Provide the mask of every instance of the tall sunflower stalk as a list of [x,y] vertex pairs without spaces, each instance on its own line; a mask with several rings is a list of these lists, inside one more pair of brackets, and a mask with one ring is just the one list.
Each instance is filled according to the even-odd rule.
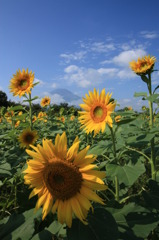
[[[113,147],[113,153],[115,161],[117,162],[116,156],[117,158],[116,153],[116,149],[115,136],[115,132],[113,131],[113,127],[110,127],[109,125],[109,127],[111,134],[112,141]],[[114,197],[115,195],[115,200],[119,202],[119,190],[120,190],[118,177],[116,175],[114,180],[115,186],[115,193]]]
[[33,126],[32,125],[32,101],[38,98],[37,96],[33,98],[31,98],[31,90],[34,86],[38,84],[40,82],[33,83],[34,79],[34,73],[31,72],[33,71],[28,72],[28,68],[25,72],[25,69],[22,69],[22,71],[20,70],[15,73],[17,74],[14,74],[12,79],[10,81],[10,86],[9,84],[10,92],[14,93],[13,94],[13,96],[25,97],[28,100],[23,100],[23,102],[28,102],[29,104],[29,116],[30,128],[32,131]]
[[[153,103],[151,99],[152,95],[151,77],[151,73],[152,72],[148,73],[148,80],[147,85],[149,93],[150,100],[149,101],[149,106],[150,122],[150,129],[154,128],[153,127],[154,119],[153,107]],[[156,180],[156,164],[154,148],[154,139],[153,137],[150,143],[151,143],[151,171],[152,179],[155,180]]]
[[[150,57],[150,55],[142,58],[138,58],[138,59],[139,60],[130,62],[130,67],[135,73],[141,77],[141,78],[147,85],[148,90],[149,94],[148,103],[149,101],[149,110],[150,120],[149,125],[151,130],[153,127],[154,117],[153,106],[152,95],[152,90],[151,75],[154,70],[153,70],[156,59],[155,57]],[[150,161],[151,167],[151,176],[153,180],[156,180],[156,166],[155,161],[154,142],[154,137],[153,137],[150,142],[151,148],[151,157]]]
[[[92,140],[93,138],[93,133],[94,131],[94,136],[100,132],[104,133],[107,124],[109,126],[111,134],[113,146],[113,151],[114,159],[116,159],[116,150],[115,139],[115,135],[113,131],[113,121],[111,117],[111,115],[113,112],[115,108],[116,104],[113,100],[112,102],[111,99],[112,94],[108,93],[106,94],[104,89],[103,89],[100,94],[95,88],[93,92],[89,91],[89,95],[87,94],[86,93],[86,98],[83,98],[83,102],[86,104],[80,104],[80,107],[84,109],[84,111],[79,111],[80,117],[79,115],[79,120],[81,124],[81,128],[85,128],[84,129],[87,134],[91,133],[92,135]],[[111,191],[115,197],[116,200],[119,201],[119,182],[117,177],[115,177],[115,193]],[[93,141],[92,144],[93,146]]]

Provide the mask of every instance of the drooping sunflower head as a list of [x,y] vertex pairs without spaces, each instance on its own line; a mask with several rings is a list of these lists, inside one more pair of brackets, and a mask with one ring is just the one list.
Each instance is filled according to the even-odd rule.
[[36,130],[32,130],[28,128],[29,129],[22,130],[24,131],[20,134],[18,139],[20,143],[20,147],[23,148],[29,148],[29,145],[33,145],[36,141],[38,137],[37,131]]
[[137,58],[139,59],[137,61],[133,61],[129,63],[130,65],[130,67],[136,74],[141,75],[150,73],[153,69],[154,65],[156,61],[156,59],[153,55],[151,58],[149,54],[148,56],[145,56],[141,58]]
[[15,73],[17,74],[14,74],[12,79],[10,81],[9,89],[10,87],[10,92],[12,92],[14,96],[18,96],[20,97],[24,95],[24,94],[28,94],[31,93],[31,89],[33,88],[34,75],[35,74],[31,72],[33,71],[28,72],[28,68],[25,72],[24,68],[22,71],[20,70]]
[[107,93],[106,95],[105,90],[104,88],[99,95],[99,91],[98,90],[97,92],[95,88],[93,92],[89,91],[89,95],[86,94],[86,98],[83,98],[83,100],[84,104],[80,104],[80,107],[84,109],[84,111],[79,111],[80,117],[79,115],[79,120],[82,125],[81,127],[85,130],[87,134],[93,131],[95,136],[101,130],[103,133],[104,131],[107,123],[111,128],[113,120],[112,122],[111,114],[114,110],[116,105],[116,103],[110,101],[111,97],[112,94]]
[[40,103],[42,107],[44,107],[50,105],[50,101],[51,101],[50,97],[44,97],[43,99],[42,97],[41,103]]
[[69,228],[72,224],[72,218],[77,217],[85,224],[87,224],[86,220],[89,209],[92,208],[91,201],[94,201],[103,204],[102,200],[95,192],[95,190],[105,190],[107,187],[102,180],[105,176],[105,172],[100,172],[95,164],[91,164],[95,161],[96,157],[92,155],[87,155],[87,153],[89,146],[79,152],[79,141],[77,136],[70,149],[67,149],[67,138],[65,132],[61,136],[58,134],[55,139],[55,144],[53,144],[51,140],[43,139],[43,145],[31,146],[35,151],[27,150],[25,151],[34,159],[27,161],[28,168],[24,171],[25,175],[24,178],[26,184],[30,185],[33,189],[29,197],[30,198],[37,194],[38,195],[38,199],[35,210],[38,210],[43,204],[43,220],[51,210],[53,213],[57,212],[58,221],[63,224],[65,222]]

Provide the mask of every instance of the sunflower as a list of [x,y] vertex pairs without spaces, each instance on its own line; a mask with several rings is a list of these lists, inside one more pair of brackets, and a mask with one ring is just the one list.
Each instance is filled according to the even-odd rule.
[[70,118],[71,122],[72,121],[76,118],[75,117],[73,114]]
[[115,117],[115,122],[120,122],[121,118],[121,116],[119,115]]
[[50,105],[50,101],[51,101],[50,97],[44,97],[43,99],[42,97],[41,103],[40,103],[42,107],[44,107]]
[[18,120],[17,122],[16,120],[15,127],[16,129],[20,124],[20,120]]
[[19,139],[21,149],[22,148],[26,148],[24,147],[28,148],[30,144],[34,144],[38,137],[37,132],[36,130],[26,129],[20,134],[18,141]]
[[83,100],[85,104],[80,104],[80,107],[84,109],[86,111],[79,111],[79,115],[80,114],[79,120],[82,125],[81,127],[85,130],[87,134],[93,131],[95,136],[101,129],[103,133],[104,132],[107,122],[109,126],[112,127],[112,119],[110,115],[114,110],[116,105],[114,102],[110,102],[110,99],[112,94],[107,93],[106,95],[105,90],[105,89],[102,90],[100,94],[99,95],[99,91],[97,92],[95,88],[94,91],[94,92],[89,91],[89,95],[86,94],[86,98],[83,98]]
[[9,86],[10,90],[11,88],[10,92],[13,92],[14,97],[15,96],[19,95],[19,97],[24,96],[22,95],[31,93],[31,88],[33,88],[34,73],[32,73],[32,70],[29,74],[28,69],[26,71],[23,69],[22,71],[20,70],[15,73],[17,74],[14,74],[12,79],[9,81],[11,82]]
[[78,152],[79,146],[79,140],[77,136],[71,147],[67,151],[67,138],[65,132],[60,136],[59,133],[55,139],[55,146],[51,140],[43,139],[43,145],[31,146],[35,151],[27,150],[26,151],[33,159],[27,161],[28,168],[24,171],[25,175],[24,178],[26,183],[33,189],[29,197],[30,198],[37,194],[38,196],[38,200],[36,204],[35,211],[39,209],[43,204],[43,215],[42,219],[44,220],[47,215],[51,210],[53,213],[57,212],[58,221],[63,224],[64,222],[69,227],[71,227],[74,215],[78,218],[85,224],[87,224],[86,217],[90,208],[93,209],[90,201],[93,201],[104,204],[102,199],[93,190],[105,190],[107,187],[101,179],[105,177],[105,172],[101,172],[96,169],[98,168],[95,164],[91,164],[95,161],[96,157],[92,155],[87,155],[87,153],[89,146]]
[[12,118],[15,114],[14,111],[12,111],[8,110],[5,114],[5,120],[6,118],[7,122],[12,123]]
[[21,110],[18,114],[18,116],[21,116],[23,113]]
[[141,75],[150,73],[153,69],[154,65],[156,61],[156,59],[153,55],[153,57],[150,57],[150,55],[146,56],[145,56],[141,58],[137,58],[139,59],[137,61],[133,61],[129,63],[130,65],[130,67],[136,74]]
[[37,119],[38,118],[34,115],[32,118],[32,122],[34,123]]

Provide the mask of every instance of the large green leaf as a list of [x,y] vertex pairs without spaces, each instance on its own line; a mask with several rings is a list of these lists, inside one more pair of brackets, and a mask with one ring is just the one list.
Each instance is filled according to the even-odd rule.
[[134,95],[134,97],[147,97],[147,92],[137,92],[139,93],[135,92]]
[[9,217],[6,218],[1,221],[0,222],[0,239],[7,240],[11,240],[9,239],[15,240],[19,239],[24,240],[30,240],[35,230],[34,227],[34,221],[37,217],[41,216],[41,211],[38,211],[35,215],[34,213],[34,209],[32,209],[25,212],[21,214],[13,214]]
[[2,163],[4,164],[0,164],[0,176],[11,175],[11,171],[10,173],[11,169],[11,165],[8,163]]
[[49,231],[53,234],[56,235],[57,235],[61,237],[66,236],[66,226],[64,223],[63,225],[57,221],[55,221],[47,228],[45,229]]
[[103,141],[98,142],[98,144],[91,148],[88,152],[90,154],[100,155],[104,154],[107,150],[108,146],[110,148],[112,145],[113,144],[109,141],[105,141],[101,140]]
[[68,240],[106,240],[110,239],[113,240],[117,240],[118,238],[118,232],[117,225],[113,217],[108,211],[103,208],[95,208],[94,211],[94,213],[89,214],[88,219],[88,225],[86,225],[82,224],[79,220],[73,220],[73,224],[72,227],[67,229],[67,234]]
[[43,240],[44,239],[49,240],[53,240],[53,234],[47,230],[44,230],[38,233],[32,238],[30,239],[33,240]]
[[106,169],[108,179],[109,177],[112,180],[114,180],[114,177],[117,176],[118,178],[119,184],[124,183],[126,187],[127,186],[132,186],[133,183],[137,180],[139,176],[145,172],[145,167],[141,160],[138,160],[136,163],[136,164],[129,163],[129,164],[122,166],[115,164],[107,164]]
[[111,212],[116,221],[117,222],[120,233],[120,239],[125,240],[143,240],[149,235],[152,230],[156,228],[156,227],[159,222],[159,213],[154,213],[147,209],[135,204],[136,203],[130,203],[126,205],[121,209],[120,209],[110,208],[112,209],[107,208],[107,210]]

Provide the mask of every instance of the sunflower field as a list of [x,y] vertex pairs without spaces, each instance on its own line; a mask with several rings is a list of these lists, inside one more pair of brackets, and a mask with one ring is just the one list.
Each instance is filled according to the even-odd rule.
[[46,96],[41,101],[42,111],[34,111],[33,104],[38,97],[32,97],[32,90],[39,83],[34,83],[34,73],[24,69],[17,71],[10,81],[9,87],[14,96],[24,97],[23,103],[27,103],[26,107],[21,105],[6,108],[2,106],[0,110],[0,240],[7,240],[118,240],[159,240],[159,111],[159,99],[158,86],[152,90],[152,80],[156,58],[154,57],[146,56],[130,63],[130,67],[142,83],[147,85],[147,92],[136,92],[134,96],[143,99],[143,103],[147,102],[149,107],[143,106],[141,112],[134,111],[131,107],[116,111],[117,101],[110,92],[106,93],[104,88],[101,92],[95,89],[86,93],[81,101],[80,108],[77,115],[72,107],[71,112],[63,108],[57,113],[50,98]]

